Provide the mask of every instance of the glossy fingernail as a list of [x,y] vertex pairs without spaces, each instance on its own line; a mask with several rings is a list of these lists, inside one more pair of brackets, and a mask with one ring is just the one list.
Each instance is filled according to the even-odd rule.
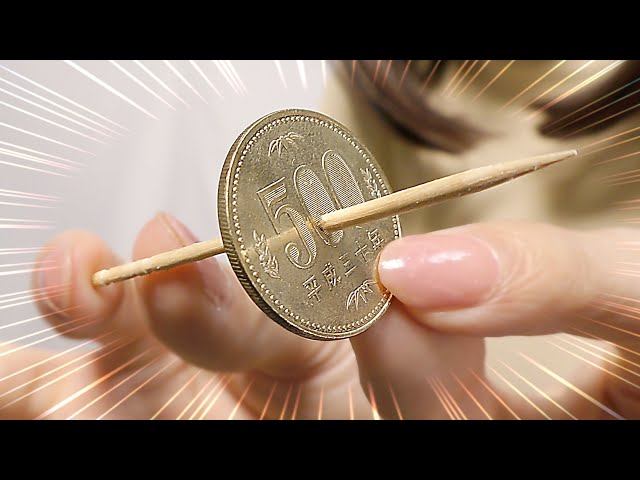
[[434,311],[449,310],[471,307],[480,303],[489,296],[496,286],[499,278],[499,268],[496,254],[489,245],[465,233],[438,233],[432,234],[411,236],[394,241],[385,248],[380,256],[378,271],[380,281],[400,300],[410,307]]
[[[203,285],[203,293],[215,306],[220,307],[227,304],[230,290],[227,277],[222,270],[217,261],[213,258],[208,258],[195,263],[196,267],[199,270]],[[183,247],[187,246],[199,241],[193,232],[175,217],[167,213],[163,212],[158,215],[158,217],[169,231]]]
[[71,280],[72,271],[71,260],[71,249],[64,246],[53,247],[51,252],[42,259],[40,264],[35,268],[38,268],[35,285],[37,290],[33,295],[39,297],[42,304],[43,308],[47,314],[54,314],[59,320],[67,317],[66,310],[68,310],[70,305],[69,291]]
[[180,245],[184,247],[189,245],[198,241],[196,236],[181,222],[173,216],[165,212],[161,212],[156,216],[162,223],[170,234],[175,238]]

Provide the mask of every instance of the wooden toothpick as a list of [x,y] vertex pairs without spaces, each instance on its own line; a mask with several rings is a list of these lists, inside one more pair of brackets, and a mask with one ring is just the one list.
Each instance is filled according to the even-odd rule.
[[[571,157],[577,155],[576,149],[487,166],[465,171],[393,193],[392,194],[323,215],[317,224],[327,232],[365,223],[439,203],[448,199],[481,191],[503,183]],[[97,272],[92,277],[93,286],[102,286],[158,271],[201,260],[225,252],[221,238],[197,243],[130,263]]]

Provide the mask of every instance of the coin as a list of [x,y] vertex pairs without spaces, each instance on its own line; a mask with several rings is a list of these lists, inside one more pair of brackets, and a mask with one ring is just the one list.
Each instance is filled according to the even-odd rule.
[[400,224],[396,216],[331,232],[322,231],[316,223],[323,214],[370,200],[390,193],[389,183],[372,155],[343,125],[323,114],[311,111],[290,109],[272,113],[253,123],[239,136],[227,156],[220,179],[218,204],[220,228],[226,253],[235,272],[247,293],[268,316],[287,329],[304,337],[320,340],[343,339],[363,332],[383,314],[391,302],[391,294],[377,282],[375,272],[378,254],[387,243],[400,236]]

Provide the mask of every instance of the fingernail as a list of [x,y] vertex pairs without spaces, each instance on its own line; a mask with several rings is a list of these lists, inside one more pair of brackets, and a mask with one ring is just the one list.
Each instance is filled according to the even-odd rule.
[[162,212],[157,215],[158,218],[163,224],[167,230],[178,242],[178,243],[184,247],[194,243],[198,241],[196,236],[182,223],[170,214]]
[[[208,258],[195,263],[196,267],[199,271],[202,282],[203,293],[214,306],[221,307],[228,303],[230,292],[229,280],[218,263],[214,258]],[[187,246],[199,241],[197,237],[179,220],[168,213],[163,212],[158,215],[158,217],[168,230],[183,247]]]
[[411,307],[433,311],[450,310],[475,306],[490,296],[498,283],[499,271],[497,256],[490,246],[468,234],[458,233],[453,234],[438,233],[401,238],[391,243],[381,253],[378,268],[380,282],[405,304]]
[[70,301],[68,289],[70,287],[72,271],[71,260],[71,252],[70,248],[60,247],[54,247],[52,251],[42,259],[42,265],[36,268],[43,268],[36,275],[36,291],[33,295],[38,295],[44,288],[48,288],[47,292],[40,300],[47,314],[55,314],[59,319],[66,318],[68,315],[64,310],[68,309]]

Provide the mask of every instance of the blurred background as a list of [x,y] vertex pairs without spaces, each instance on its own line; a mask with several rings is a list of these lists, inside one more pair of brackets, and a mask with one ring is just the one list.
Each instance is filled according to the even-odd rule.
[[[232,142],[253,120],[278,109],[298,107],[318,110],[328,77],[334,75],[331,63],[324,61],[98,61],[2,61],[0,65],[0,265],[0,340],[30,343],[55,334],[41,318],[29,296],[32,269],[48,267],[33,264],[38,249],[59,232],[75,228],[91,230],[103,238],[124,259],[130,259],[132,245],[141,226],[160,211],[167,211],[184,221],[201,240],[219,236],[217,216],[217,187],[221,167]],[[41,346],[55,348],[71,341],[53,337]]]

